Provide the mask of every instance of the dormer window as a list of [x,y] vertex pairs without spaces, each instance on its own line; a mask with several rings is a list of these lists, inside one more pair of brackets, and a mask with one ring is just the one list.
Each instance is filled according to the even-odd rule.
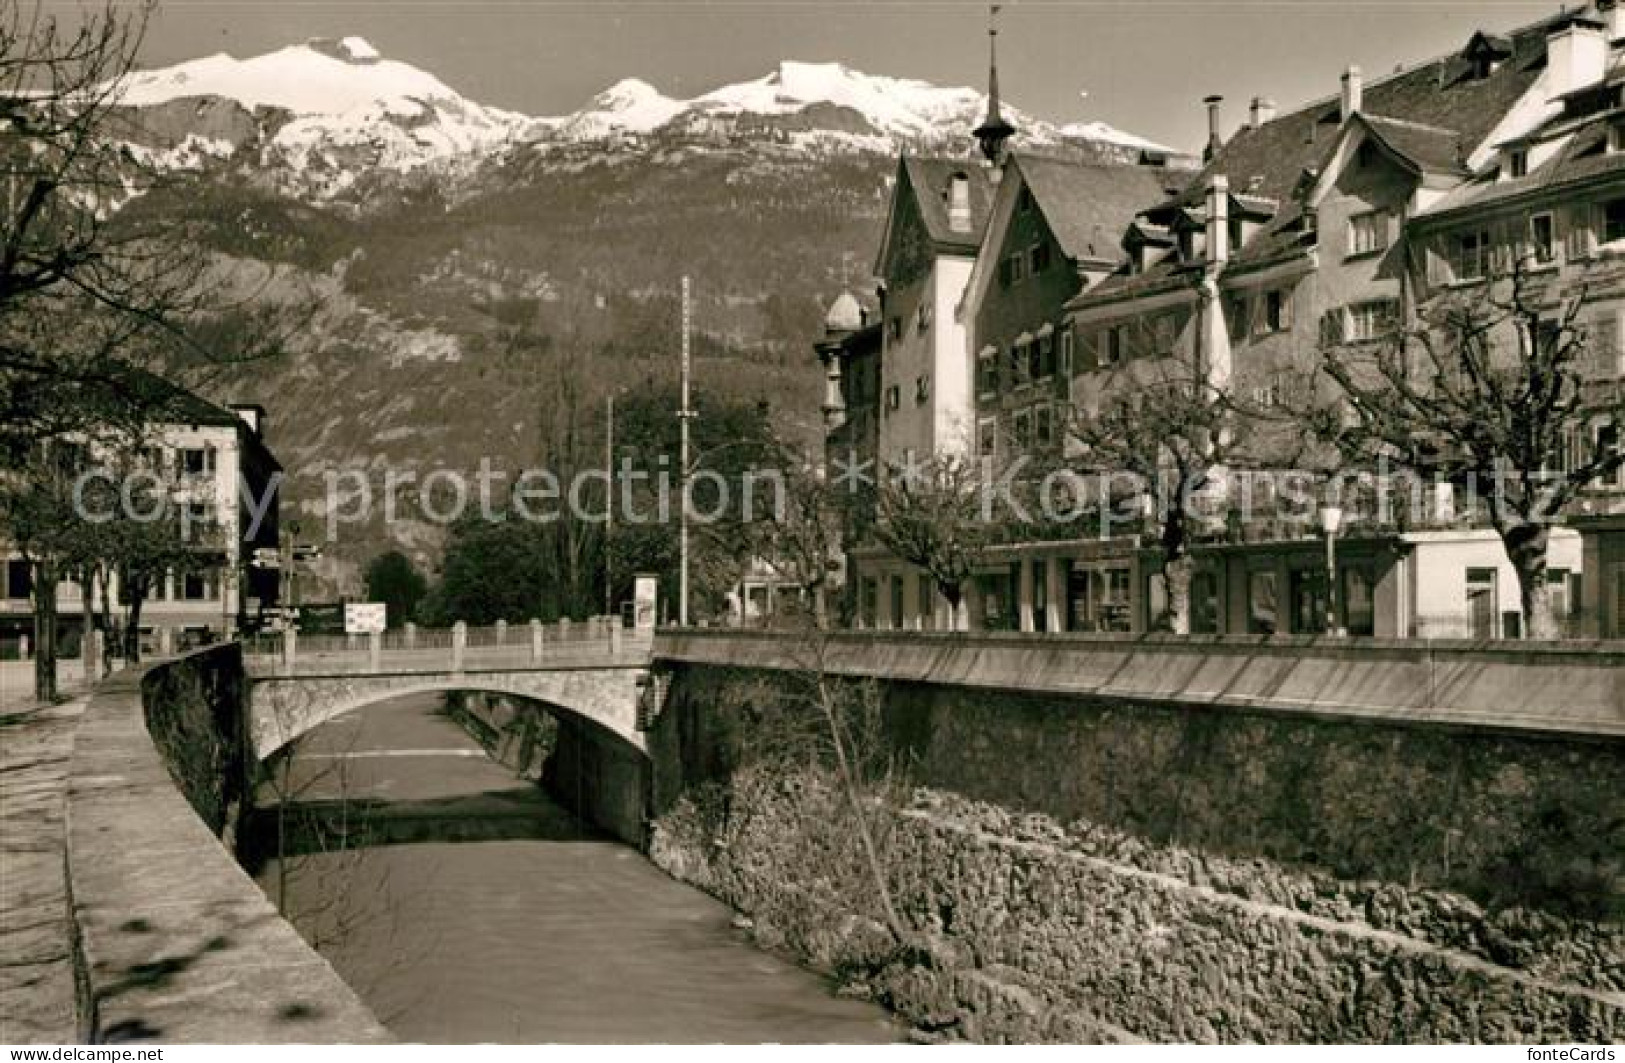
[[1516,149],[1506,152],[1506,176],[1510,179],[1518,179],[1527,176],[1529,168],[1528,150]]

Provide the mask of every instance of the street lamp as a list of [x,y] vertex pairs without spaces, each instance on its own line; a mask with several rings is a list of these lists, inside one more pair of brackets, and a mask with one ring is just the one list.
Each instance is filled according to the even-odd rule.
[[1327,583],[1325,632],[1330,635],[1342,634],[1337,618],[1337,593],[1336,538],[1342,522],[1343,512],[1339,506],[1327,505],[1319,510],[1320,526],[1325,535]]

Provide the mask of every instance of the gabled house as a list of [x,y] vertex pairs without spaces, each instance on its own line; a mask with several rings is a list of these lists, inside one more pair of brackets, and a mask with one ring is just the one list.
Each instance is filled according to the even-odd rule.
[[[1317,353],[1330,345],[1380,342],[1411,320],[1425,294],[1414,282],[1415,233],[1425,217],[1444,209],[1511,143],[1541,128],[1583,82],[1581,72],[1608,51],[1608,31],[1587,29],[1591,20],[1568,14],[1506,34],[1473,33],[1460,52],[1367,83],[1356,67],[1344,73],[1338,94],[1281,116],[1265,100],[1255,100],[1247,123],[1227,141],[1220,136],[1219,99],[1209,98],[1211,142],[1204,170],[1180,193],[1142,212],[1123,232],[1124,267],[1068,303],[1077,349],[1074,399],[1084,410],[1179,363],[1254,407],[1270,407],[1290,379],[1314,373]],[[1365,634],[1503,634],[1518,626],[1516,585],[1494,533],[1464,524],[1444,499],[1433,517],[1438,528],[1353,530],[1335,574],[1329,576],[1314,525],[1248,518],[1213,530],[1193,585],[1192,615],[1198,631],[1323,631],[1330,612],[1339,628]],[[1578,569],[1577,542],[1554,535],[1551,563],[1560,574]],[[1142,579],[1131,572],[1134,599],[1148,603],[1157,598],[1154,576]],[[1146,605],[1130,612],[1143,620],[1157,611]]]
[[986,222],[993,191],[988,170],[970,161],[906,156],[900,159],[876,267],[881,284],[881,379],[880,452],[896,462],[911,452],[924,458],[936,453],[969,453],[973,443],[972,382],[964,327],[955,313],[974,263]]

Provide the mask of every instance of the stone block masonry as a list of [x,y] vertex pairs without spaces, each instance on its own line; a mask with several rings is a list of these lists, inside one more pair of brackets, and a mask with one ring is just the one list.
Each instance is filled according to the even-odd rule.
[[838,881],[850,862],[838,829],[808,829],[841,821],[835,800],[815,782],[745,774],[728,789],[704,788],[679,801],[656,824],[650,855],[670,873],[716,894],[750,915],[766,944],[785,944],[808,960],[855,978],[907,1020],[942,1037],[987,1042],[1084,1041],[1311,1042],[1614,1042],[1625,1036],[1621,929],[1524,913],[1488,913],[1459,897],[1387,884],[1342,881],[1261,861],[1236,861],[1140,840],[1080,822],[1067,829],[1043,814],[1020,814],[938,791],[918,790],[884,835],[884,861],[900,909],[927,946],[909,959],[887,959],[873,914],[850,905],[857,883]]
[[816,777],[784,778],[751,766],[740,734],[748,719],[771,717],[793,670],[769,654],[737,654],[744,667],[660,657],[669,692],[648,736],[656,784],[651,854],[662,867],[739,907],[768,939],[864,984],[921,1029],[970,1040],[1427,1041],[1618,1041],[1625,1033],[1625,745],[1617,736],[1424,720],[1117,698],[858,674],[843,681],[879,683],[887,746],[916,788],[885,817],[884,868],[914,940],[902,956],[879,947],[879,913],[865,895],[842,812]]

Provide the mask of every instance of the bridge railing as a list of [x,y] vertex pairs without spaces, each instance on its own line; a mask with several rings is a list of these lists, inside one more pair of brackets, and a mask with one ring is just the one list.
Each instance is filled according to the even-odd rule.
[[596,617],[585,621],[471,626],[459,623],[450,628],[419,628],[411,624],[402,629],[373,634],[302,634],[292,631],[247,637],[243,641],[244,663],[258,674],[364,674],[496,670],[644,663],[649,658],[653,633],[623,628],[618,618]]

